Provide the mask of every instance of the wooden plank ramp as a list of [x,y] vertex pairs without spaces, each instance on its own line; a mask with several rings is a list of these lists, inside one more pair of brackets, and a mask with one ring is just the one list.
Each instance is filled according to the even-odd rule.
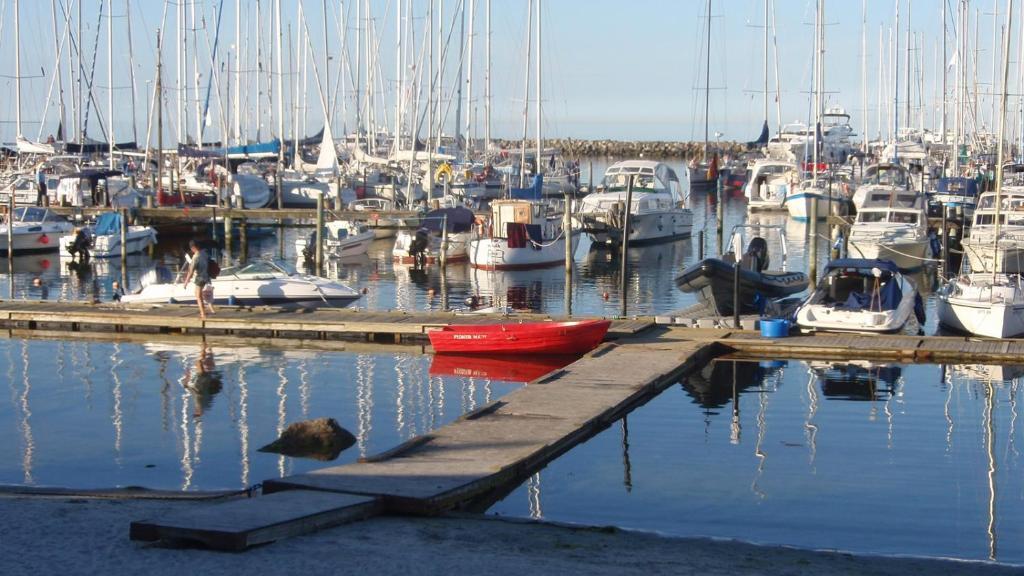
[[[264,497],[230,503],[177,517],[133,522],[130,538],[143,540],[178,539],[198,541],[215,548],[237,550],[278,537],[302,533],[330,523],[353,520],[378,513],[432,514],[455,509],[475,509],[485,506],[560,455],[604,429],[630,411],[724,350],[713,342],[678,341],[605,344],[571,365],[541,378],[441,428],[411,440],[383,454],[352,464],[328,467],[308,473],[263,481]],[[353,499],[350,504],[342,500],[311,503],[289,515],[286,502],[305,500],[309,494],[328,493]]]

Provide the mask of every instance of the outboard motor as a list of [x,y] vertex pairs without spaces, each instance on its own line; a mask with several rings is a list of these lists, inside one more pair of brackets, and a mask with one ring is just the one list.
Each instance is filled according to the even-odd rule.
[[92,244],[92,240],[87,230],[82,228],[76,230],[74,239],[68,250],[71,255],[73,260],[80,256],[80,260],[84,263],[89,261],[90,255],[89,250]]
[[429,230],[425,228],[419,228],[415,233],[414,237],[410,243],[409,252],[413,259],[415,267],[421,267],[425,264],[426,252],[430,242]]
[[310,262],[314,260],[316,252],[316,233],[315,231],[310,234],[308,238],[305,246],[302,250],[302,254],[306,262]]
[[767,269],[769,265],[768,245],[764,238],[756,237],[751,240],[743,257],[742,262],[743,267],[759,273]]

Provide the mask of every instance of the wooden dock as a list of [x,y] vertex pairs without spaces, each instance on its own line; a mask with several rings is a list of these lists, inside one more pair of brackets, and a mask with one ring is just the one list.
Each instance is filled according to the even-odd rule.
[[[35,330],[91,333],[182,334],[313,340],[351,340],[390,343],[424,343],[428,341],[427,332],[452,324],[475,324],[492,323],[503,317],[506,321],[543,320],[551,316],[535,314],[517,315],[513,318],[498,315],[462,314],[451,312],[374,312],[349,308],[288,309],[276,307],[239,307],[219,306],[216,313],[201,321],[195,305],[123,305],[115,303],[98,304],[16,300],[0,300],[0,328],[25,331]],[[612,337],[637,333],[654,326],[653,320],[641,318],[614,321],[610,330]]]
[[[482,511],[550,461],[604,429],[693,370],[697,369],[725,349],[714,343],[685,341],[667,342],[640,340],[626,344],[605,344],[578,361],[470,413],[451,424],[418,437],[380,455],[368,457],[358,463],[321,469],[310,473],[263,481],[264,496],[246,501],[234,501],[131,524],[130,538],[145,541],[185,539],[218,549],[237,550],[278,538],[299,534],[376,514],[432,514],[455,509]],[[628,379],[622,375],[623,366],[630,366]]]

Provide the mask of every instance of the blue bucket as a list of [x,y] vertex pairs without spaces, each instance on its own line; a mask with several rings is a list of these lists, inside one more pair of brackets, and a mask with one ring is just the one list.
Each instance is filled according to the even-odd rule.
[[760,319],[760,329],[762,337],[769,338],[783,338],[788,336],[789,328],[789,321],[785,319]]

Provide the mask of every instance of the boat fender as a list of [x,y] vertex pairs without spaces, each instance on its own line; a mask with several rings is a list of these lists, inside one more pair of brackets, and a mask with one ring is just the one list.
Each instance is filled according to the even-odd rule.
[[177,304],[177,300],[175,298],[171,297],[169,297],[167,303],[170,304]]
[[227,304],[230,306],[235,306],[237,305],[237,301],[234,295],[229,295],[227,299]]

